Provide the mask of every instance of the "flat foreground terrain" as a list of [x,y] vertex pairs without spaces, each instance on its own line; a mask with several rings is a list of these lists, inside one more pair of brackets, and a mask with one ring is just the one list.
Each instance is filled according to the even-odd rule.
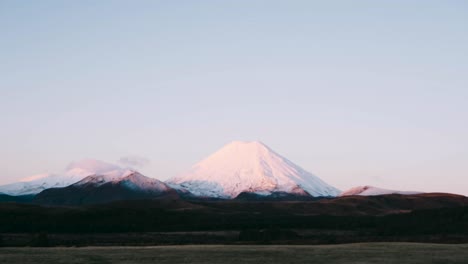
[[445,263],[468,263],[468,244],[458,245],[422,244],[413,243],[363,243],[357,244],[314,246],[190,246],[133,247],[98,247],[76,248],[0,248],[0,263],[65,263],[69,264],[76,263],[202,263],[293,263],[361,263]]

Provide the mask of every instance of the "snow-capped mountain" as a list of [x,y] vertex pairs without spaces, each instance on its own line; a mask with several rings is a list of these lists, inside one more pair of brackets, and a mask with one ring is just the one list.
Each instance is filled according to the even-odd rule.
[[193,166],[189,171],[171,179],[167,183],[172,187],[179,189],[186,190],[197,196],[227,198],[233,198],[243,192],[248,192],[267,195],[277,192],[282,192],[315,196],[336,196],[340,194],[339,190],[328,184],[275,152],[261,142],[246,142],[236,141],[227,145],[212,155]]
[[163,192],[171,189],[168,185],[156,179],[147,177],[135,171],[129,171],[121,177],[109,177],[109,175],[95,175],[89,176],[71,186],[78,188],[81,187],[99,187],[106,184],[120,185],[127,188],[149,193],[159,192]]
[[135,171],[129,171],[121,177],[116,178],[103,175],[95,175],[89,176],[78,182],[67,187],[47,189],[40,193],[35,197],[34,202],[52,205],[78,205],[98,203],[104,203],[121,200],[144,199],[150,199],[168,195],[177,195],[175,190],[159,180],[147,177]]
[[0,193],[11,195],[30,195],[39,193],[44,190],[50,188],[56,188],[68,186],[81,180],[90,175],[102,175],[109,178],[119,178],[128,173],[128,170],[106,162],[90,159],[85,159],[80,161],[71,163],[66,169],[65,172],[58,174],[52,174],[48,173],[35,175],[24,179],[19,182],[0,186]]
[[340,196],[351,196],[353,195],[368,196],[384,195],[389,194],[398,194],[407,195],[418,194],[422,192],[406,191],[400,191],[385,189],[380,188],[371,186],[359,186],[350,189],[341,193]]

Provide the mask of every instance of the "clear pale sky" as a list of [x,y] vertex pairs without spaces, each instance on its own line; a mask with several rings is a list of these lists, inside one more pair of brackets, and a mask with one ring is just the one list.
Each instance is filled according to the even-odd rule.
[[366,184],[402,190],[439,191],[468,194],[468,1],[148,1],[28,1],[0,0],[0,185],[38,173],[62,171],[71,161],[90,158],[116,163],[119,159],[136,156],[147,161],[140,169],[146,175],[164,180],[188,169],[193,164],[232,140],[260,140],[282,155],[340,189]]

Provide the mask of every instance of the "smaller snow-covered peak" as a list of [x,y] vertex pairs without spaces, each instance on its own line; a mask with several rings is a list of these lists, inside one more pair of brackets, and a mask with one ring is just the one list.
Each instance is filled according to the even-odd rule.
[[171,189],[168,185],[156,179],[147,177],[137,172],[133,172],[121,179],[120,182],[129,188],[142,190],[145,191],[149,191],[153,192],[156,191],[158,192],[167,191]]
[[142,191],[157,192],[167,191],[171,188],[164,183],[156,179],[147,177],[143,175],[136,171],[128,170],[126,172],[120,175],[93,175],[89,176],[71,186],[77,187],[90,186],[94,187],[98,187],[108,183],[115,184],[120,184],[130,189]]
[[92,159],[84,159],[84,160],[73,162],[66,168],[66,171],[59,174],[40,174],[25,178],[18,182],[1,186],[0,187],[0,192],[10,195],[23,195],[36,194],[46,189],[64,187],[78,182],[91,175],[101,175],[106,181],[119,178],[124,177],[130,173],[129,170],[120,167],[106,162]]
[[378,195],[395,194],[409,195],[414,194],[418,194],[422,192],[406,191],[401,191],[385,189],[367,185],[365,186],[358,186],[350,189],[341,193],[340,196],[350,196],[354,195],[365,196],[374,196]]
[[121,178],[110,178],[104,175],[95,175],[89,176],[79,182],[63,188],[54,188],[43,191],[36,196],[34,201],[41,204],[58,205],[79,205],[105,203],[124,200],[147,199],[152,199],[164,197],[177,197],[176,191],[164,183],[156,179],[147,177],[135,171],[128,171]]
[[81,180],[73,184],[73,186],[78,186],[91,184],[97,186],[110,182],[115,182],[119,181],[128,176],[136,173],[138,173],[132,170],[125,170],[121,169],[119,170],[115,170],[98,175],[98,174],[89,175]]

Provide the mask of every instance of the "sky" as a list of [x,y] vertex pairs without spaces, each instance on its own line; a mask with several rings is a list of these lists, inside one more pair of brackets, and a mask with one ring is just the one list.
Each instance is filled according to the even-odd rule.
[[451,192],[468,195],[468,2],[460,0],[434,1],[343,1],[183,1],[28,1],[0,0],[0,185],[40,173],[61,171],[71,162],[88,157],[114,163],[133,164],[145,175],[164,180],[187,170],[196,163],[233,140],[260,140],[280,154],[342,190],[359,185],[372,185],[390,189]]

